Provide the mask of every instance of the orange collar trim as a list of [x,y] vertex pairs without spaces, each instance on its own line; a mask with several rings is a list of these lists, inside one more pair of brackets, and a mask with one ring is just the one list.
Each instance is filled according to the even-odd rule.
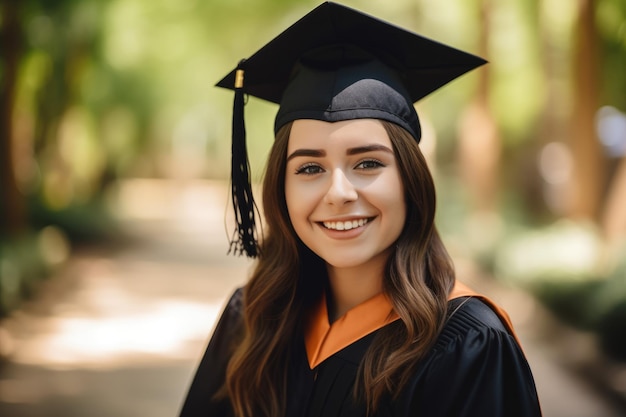
[[386,296],[380,293],[353,308],[330,325],[329,321],[325,294],[312,312],[305,334],[305,342],[310,368],[313,369],[326,359],[365,336],[400,318],[398,317]]
[[[306,328],[305,337],[305,344],[310,368],[313,369],[325,360],[353,343],[396,320],[400,318],[385,295],[380,293],[351,309],[344,315],[330,325],[329,321],[325,294],[313,310]],[[469,296],[479,298],[489,306],[498,315],[509,332],[517,339],[510,319],[506,312],[486,297],[482,296],[457,280],[448,300]]]

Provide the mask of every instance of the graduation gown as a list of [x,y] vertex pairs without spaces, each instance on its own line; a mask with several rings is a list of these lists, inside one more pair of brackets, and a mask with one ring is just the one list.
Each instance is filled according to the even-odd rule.
[[[419,361],[411,378],[397,398],[383,398],[375,416],[474,417],[533,417],[542,416],[532,375],[506,314],[484,297],[478,296],[466,288],[457,286],[449,302],[449,318],[431,350]],[[360,362],[378,332],[382,327],[402,324],[387,315],[382,322],[372,325],[374,330],[363,336],[358,336],[358,332],[329,347],[324,341],[329,338],[330,325],[318,329],[321,333],[315,336],[315,329],[307,331],[307,335],[294,340],[294,351],[289,364],[287,410],[288,417],[348,417],[365,416],[365,405],[354,400],[353,390]],[[238,335],[242,328],[242,291],[237,289],[225,308],[198,368],[179,417],[232,417],[232,409],[227,399],[218,401],[212,399],[214,393],[223,385],[227,363]],[[361,313],[352,316],[363,319]]]

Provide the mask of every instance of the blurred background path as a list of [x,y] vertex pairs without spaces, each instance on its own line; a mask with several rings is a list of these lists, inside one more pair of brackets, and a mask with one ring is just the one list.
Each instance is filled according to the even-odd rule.
[[[228,256],[223,219],[228,192],[224,184],[211,182],[167,183],[137,180],[123,184],[115,204],[127,237],[121,245],[103,245],[75,249],[70,260],[47,281],[37,297],[0,324],[0,346],[4,359],[0,365],[0,416],[5,417],[129,417],[134,416],[169,417],[176,415],[215,320],[229,294],[246,279],[251,263],[246,259]],[[626,415],[616,404],[595,390],[591,384],[559,364],[558,353],[533,331],[544,317],[532,300],[524,294],[504,288],[477,275],[471,265],[458,261],[459,277],[504,305],[516,323],[535,377],[545,417],[616,417]]]

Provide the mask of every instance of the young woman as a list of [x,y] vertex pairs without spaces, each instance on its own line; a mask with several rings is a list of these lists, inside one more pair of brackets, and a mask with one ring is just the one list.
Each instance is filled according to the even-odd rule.
[[[264,237],[258,247],[249,221],[254,218],[245,186],[233,179],[240,230],[240,245],[249,255],[258,255],[258,264],[248,284],[232,296],[217,326],[194,379],[181,413],[181,417],[210,416],[541,416],[533,378],[505,313],[487,299],[456,283],[453,266],[434,225],[435,193],[432,179],[419,147],[420,127],[412,102],[484,61],[335,4],[325,3],[303,18],[243,64],[247,87],[237,81],[236,90],[281,103],[276,122],[276,139],[269,156],[263,187]],[[236,162],[234,169],[246,168],[246,163]],[[236,73],[226,78],[233,83]]]

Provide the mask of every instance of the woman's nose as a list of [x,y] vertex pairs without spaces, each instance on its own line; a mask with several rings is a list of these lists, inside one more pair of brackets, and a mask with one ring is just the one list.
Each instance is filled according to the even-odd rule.
[[340,169],[337,169],[333,171],[330,184],[324,199],[327,204],[341,205],[354,200],[358,199],[358,194],[353,184],[347,176],[344,171]]

